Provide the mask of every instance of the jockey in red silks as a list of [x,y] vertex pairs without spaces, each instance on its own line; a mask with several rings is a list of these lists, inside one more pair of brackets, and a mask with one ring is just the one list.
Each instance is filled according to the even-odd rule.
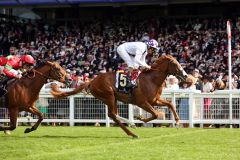
[[148,43],[138,42],[126,42],[117,47],[117,52],[119,55],[125,62],[128,66],[128,78],[129,76],[131,80],[128,87],[133,88],[137,86],[136,81],[136,80],[138,77],[139,73],[138,68],[140,67],[143,69],[150,69],[151,67],[145,61],[147,54],[150,53],[154,55],[156,55],[158,52],[158,43],[156,40],[152,39],[147,42]]
[[36,63],[35,62],[34,58],[30,55],[24,55],[21,57],[16,56],[12,55],[10,55],[6,57],[0,57],[0,65],[3,66],[4,66],[3,71],[3,73],[9,78],[5,78],[1,80],[0,85],[1,83],[0,90],[0,96],[5,95],[7,91],[5,88],[7,81],[12,78],[18,78],[18,79],[22,77],[22,73],[27,70],[32,66]]
[[6,58],[3,71],[7,77],[16,78],[20,78],[22,77],[22,73],[27,70],[32,66],[36,63],[35,62],[34,58],[30,55],[24,55],[21,57],[10,55],[6,57],[4,58]]

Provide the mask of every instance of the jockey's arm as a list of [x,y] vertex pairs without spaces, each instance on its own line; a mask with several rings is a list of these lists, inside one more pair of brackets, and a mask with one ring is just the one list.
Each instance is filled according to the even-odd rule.
[[145,57],[142,57],[147,55],[143,55],[138,49],[134,58],[135,62],[137,62],[140,66],[147,67],[148,67],[148,66],[145,61]]
[[5,66],[3,70],[4,73],[9,77],[16,78],[20,78],[21,77],[21,73],[18,71],[12,68],[7,67]]

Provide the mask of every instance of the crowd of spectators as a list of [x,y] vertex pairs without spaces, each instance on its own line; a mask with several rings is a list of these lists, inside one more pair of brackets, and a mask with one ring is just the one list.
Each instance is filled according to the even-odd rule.
[[[220,79],[226,84],[224,88],[228,88],[227,81],[228,72],[227,59],[227,46],[226,19],[199,18],[189,19],[182,19],[170,20],[158,18],[154,18],[143,20],[130,20],[123,17],[113,19],[96,20],[93,22],[74,22],[63,25],[51,25],[46,23],[42,20],[35,21],[23,20],[0,20],[0,55],[17,54],[32,54],[37,60],[48,59],[56,61],[68,71],[72,75],[74,82],[71,87],[76,87],[82,82],[94,77],[101,72],[109,72],[114,71],[122,67],[123,62],[116,53],[117,46],[126,41],[146,41],[152,38],[156,39],[159,43],[160,49],[158,54],[170,54],[174,56],[188,73],[194,75],[194,71],[198,72],[197,78],[202,80],[201,86],[196,86],[197,89],[204,91],[204,85],[208,82],[215,82]],[[232,22],[232,33],[233,37],[232,44],[232,52],[233,88],[240,88],[239,81],[240,71],[240,43],[239,32],[240,26],[235,18]],[[155,60],[150,55],[147,59],[147,63],[151,64]],[[212,88],[206,92],[215,90]]]

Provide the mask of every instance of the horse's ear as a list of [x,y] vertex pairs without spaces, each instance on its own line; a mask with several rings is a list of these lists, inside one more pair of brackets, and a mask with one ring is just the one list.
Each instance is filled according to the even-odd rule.
[[43,65],[47,62],[44,60],[38,60],[35,66],[38,67]]

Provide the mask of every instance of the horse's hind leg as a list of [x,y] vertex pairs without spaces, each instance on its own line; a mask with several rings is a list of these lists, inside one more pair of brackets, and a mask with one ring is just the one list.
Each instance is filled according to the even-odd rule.
[[29,108],[28,112],[32,113],[33,114],[38,116],[39,118],[37,122],[36,121],[35,125],[30,128],[26,128],[24,132],[24,133],[28,133],[33,131],[36,130],[43,119],[43,114],[34,106],[33,106]]
[[18,109],[13,107],[9,107],[9,111],[10,121],[10,126],[3,126],[1,127],[0,125],[0,131],[4,131],[13,130],[16,128],[17,124]]

